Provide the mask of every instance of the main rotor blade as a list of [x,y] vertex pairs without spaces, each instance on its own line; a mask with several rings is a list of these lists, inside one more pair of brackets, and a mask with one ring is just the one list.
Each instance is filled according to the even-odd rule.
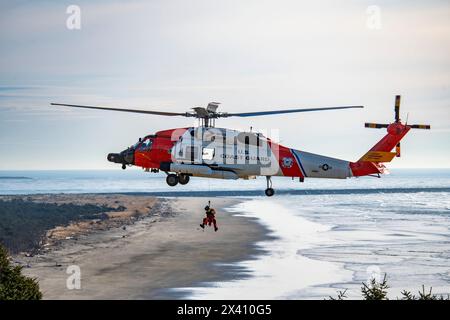
[[233,116],[244,117],[261,116],[268,115],[281,114],[292,113],[305,112],[316,111],[335,110],[342,109],[361,108],[365,108],[362,106],[342,106],[338,107],[330,107],[314,108],[294,109],[278,110],[266,111],[256,112],[234,113],[226,113],[224,116],[228,117]]
[[186,113],[177,113],[171,112],[153,111],[144,110],[130,109],[112,108],[108,107],[90,106],[81,105],[63,104],[55,103],[51,103],[51,105],[58,106],[63,106],[79,108],[93,109],[104,110],[114,111],[129,112],[133,113],[150,114],[154,115],[171,116],[186,116],[184,117],[190,116]]

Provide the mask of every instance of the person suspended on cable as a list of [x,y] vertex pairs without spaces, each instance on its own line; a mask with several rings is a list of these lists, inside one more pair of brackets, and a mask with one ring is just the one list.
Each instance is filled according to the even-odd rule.
[[205,210],[206,217],[203,220],[202,224],[200,224],[200,227],[204,229],[206,225],[210,225],[208,226],[214,225],[214,229],[217,233],[218,229],[217,222],[215,216],[216,212],[215,209],[211,208],[209,204],[204,208]]

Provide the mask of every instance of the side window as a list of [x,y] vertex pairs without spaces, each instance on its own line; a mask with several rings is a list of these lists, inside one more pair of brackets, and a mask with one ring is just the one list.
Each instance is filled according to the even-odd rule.
[[203,160],[213,160],[215,152],[215,149],[211,148],[203,148],[202,157]]
[[151,149],[152,145],[152,140],[148,138],[144,140],[139,148],[140,151],[147,151]]
[[240,143],[247,145],[257,146],[258,142],[258,137],[256,134],[252,133],[250,133],[242,132],[238,134],[237,139]]

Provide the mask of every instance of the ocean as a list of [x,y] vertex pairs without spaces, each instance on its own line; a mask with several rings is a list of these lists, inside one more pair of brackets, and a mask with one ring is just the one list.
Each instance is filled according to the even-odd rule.
[[[261,177],[250,180],[227,180],[199,178],[195,177],[186,185],[168,186],[165,181],[165,174],[148,173],[138,169],[117,170],[63,171],[0,171],[0,195],[16,194],[65,193],[153,193],[157,195],[174,196],[197,196],[203,194],[227,196],[247,195],[252,196],[263,195],[266,184],[265,178]],[[401,193],[412,192],[417,192],[423,189],[434,192],[439,191],[450,192],[450,169],[393,169],[391,174],[382,176],[382,178],[364,177],[340,180],[326,179],[306,179],[304,183],[284,177],[272,177],[274,187],[277,194],[315,194],[319,193],[354,194],[359,194],[397,191]]]
[[360,287],[372,277],[381,280],[386,273],[390,288],[388,297],[396,299],[404,288],[416,294],[422,285],[433,288],[433,293],[450,294],[450,169],[391,169],[392,174],[384,176],[380,179],[369,177],[341,180],[306,179],[304,183],[285,178],[273,178],[273,184],[277,193],[271,198],[264,197],[265,179],[231,181],[195,178],[187,185],[172,187],[166,185],[164,175],[147,173],[136,170],[112,171],[0,171],[0,194],[77,193],[128,193],[145,194],[169,197],[184,196],[205,196],[214,201],[214,196],[239,197],[244,201],[228,210],[232,213],[254,218],[266,227],[273,238],[256,244],[263,250],[259,256],[233,263],[244,273],[229,281],[200,283],[192,287],[173,289],[185,294],[187,298],[220,299],[320,299],[336,295],[336,290],[346,290],[348,298],[361,298]]
[[423,285],[446,298],[450,293],[450,198],[448,190],[427,192],[424,188],[416,192],[390,192],[335,194],[331,193],[302,195],[283,195],[276,198],[260,198],[246,201],[229,210],[256,219],[266,227],[275,239],[258,243],[264,254],[238,263],[232,267],[243,270],[243,278],[225,282],[204,283],[196,287],[176,289],[195,299],[322,299],[337,295],[337,291],[345,291],[348,298],[361,299],[361,286],[374,278],[380,282],[386,274],[389,286],[389,299],[401,297],[401,290],[408,290],[417,296]]

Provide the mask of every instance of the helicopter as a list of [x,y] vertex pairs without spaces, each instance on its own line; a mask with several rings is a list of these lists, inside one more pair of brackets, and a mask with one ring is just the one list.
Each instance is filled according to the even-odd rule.
[[400,140],[412,129],[431,129],[430,125],[412,124],[402,123],[400,117],[400,94],[395,99],[394,122],[386,124],[374,123],[365,123],[365,128],[387,128],[387,134],[357,161],[353,162],[307,152],[287,147],[273,141],[259,132],[249,132],[216,127],[215,122],[218,118],[263,116],[281,114],[363,108],[363,106],[346,106],[242,112],[236,113],[218,112],[219,102],[211,102],[205,107],[194,107],[190,112],[177,112],[155,111],[69,104],[50,103],[54,106],[59,106],[145,114],[172,117],[178,116],[198,119],[198,126],[163,130],[139,139],[135,144],[119,153],[111,153],[107,155],[107,160],[121,165],[123,170],[128,166],[142,167],[145,171],[156,173],[161,171],[166,174],[166,182],[171,187],[188,184],[191,177],[201,177],[221,179],[253,179],[260,175],[266,177],[266,184],[265,194],[270,197],[276,194],[270,177],[279,176],[298,178],[301,183],[307,178],[345,179],[353,177],[368,176],[380,177],[381,174],[389,173],[384,164],[393,160],[394,157],[400,157]]

